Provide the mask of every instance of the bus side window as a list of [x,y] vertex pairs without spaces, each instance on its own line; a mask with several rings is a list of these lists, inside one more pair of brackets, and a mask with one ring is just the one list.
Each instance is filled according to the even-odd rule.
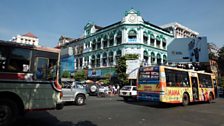
[[182,82],[183,87],[188,87],[189,86],[188,79],[187,80],[186,76]]
[[181,86],[180,82],[177,82],[176,85],[178,87],[180,87]]
[[36,74],[36,79],[41,80],[46,80],[47,78],[47,70],[48,62],[49,62],[48,58],[38,57],[37,58],[36,63],[37,61],[36,71],[34,72],[36,72],[35,76]]
[[53,65],[55,64],[51,62],[47,71],[47,79],[50,80],[54,80],[56,77],[56,65]]
[[172,84],[172,82],[167,82],[167,86],[171,86]]

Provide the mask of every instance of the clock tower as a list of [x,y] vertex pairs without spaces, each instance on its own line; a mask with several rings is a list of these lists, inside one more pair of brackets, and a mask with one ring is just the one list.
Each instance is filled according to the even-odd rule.
[[143,23],[143,20],[141,16],[140,17],[140,12],[133,9],[133,8],[130,10],[125,12],[125,16],[122,21],[123,23],[128,24],[136,24]]

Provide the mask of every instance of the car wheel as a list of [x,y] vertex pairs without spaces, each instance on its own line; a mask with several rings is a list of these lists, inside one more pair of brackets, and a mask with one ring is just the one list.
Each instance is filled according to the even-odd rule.
[[75,104],[78,105],[84,105],[85,103],[85,97],[82,95],[77,95],[75,100]]
[[7,126],[12,124],[16,119],[18,115],[18,108],[15,102],[9,99],[0,99],[0,125],[3,126]]
[[94,85],[90,85],[89,90],[90,95],[97,95],[97,86],[93,84]]
[[127,97],[123,97],[124,101],[128,101],[130,99]]

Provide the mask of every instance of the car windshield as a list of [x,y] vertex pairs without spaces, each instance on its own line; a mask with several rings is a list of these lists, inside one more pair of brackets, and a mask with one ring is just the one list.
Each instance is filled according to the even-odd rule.
[[126,86],[122,87],[122,90],[131,90],[131,87],[129,86]]

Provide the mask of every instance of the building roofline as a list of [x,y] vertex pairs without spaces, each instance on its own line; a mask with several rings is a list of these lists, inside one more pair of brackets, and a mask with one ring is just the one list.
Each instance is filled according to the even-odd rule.
[[167,30],[166,30],[159,26],[153,24],[146,21],[144,21],[144,23],[154,27],[159,29],[165,32],[171,33]]
[[29,32],[21,36],[31,37],[34,38],[39,38],[33,34],[34,33]]
[[176,26],[186,30],[195,34],[198,36],[200,34],[198,32],[194,31],[191,29],[185,26],[184,26],[177,22],[173,22],[171,23],[165,24],[161,26],[160,27],[164,28]]

